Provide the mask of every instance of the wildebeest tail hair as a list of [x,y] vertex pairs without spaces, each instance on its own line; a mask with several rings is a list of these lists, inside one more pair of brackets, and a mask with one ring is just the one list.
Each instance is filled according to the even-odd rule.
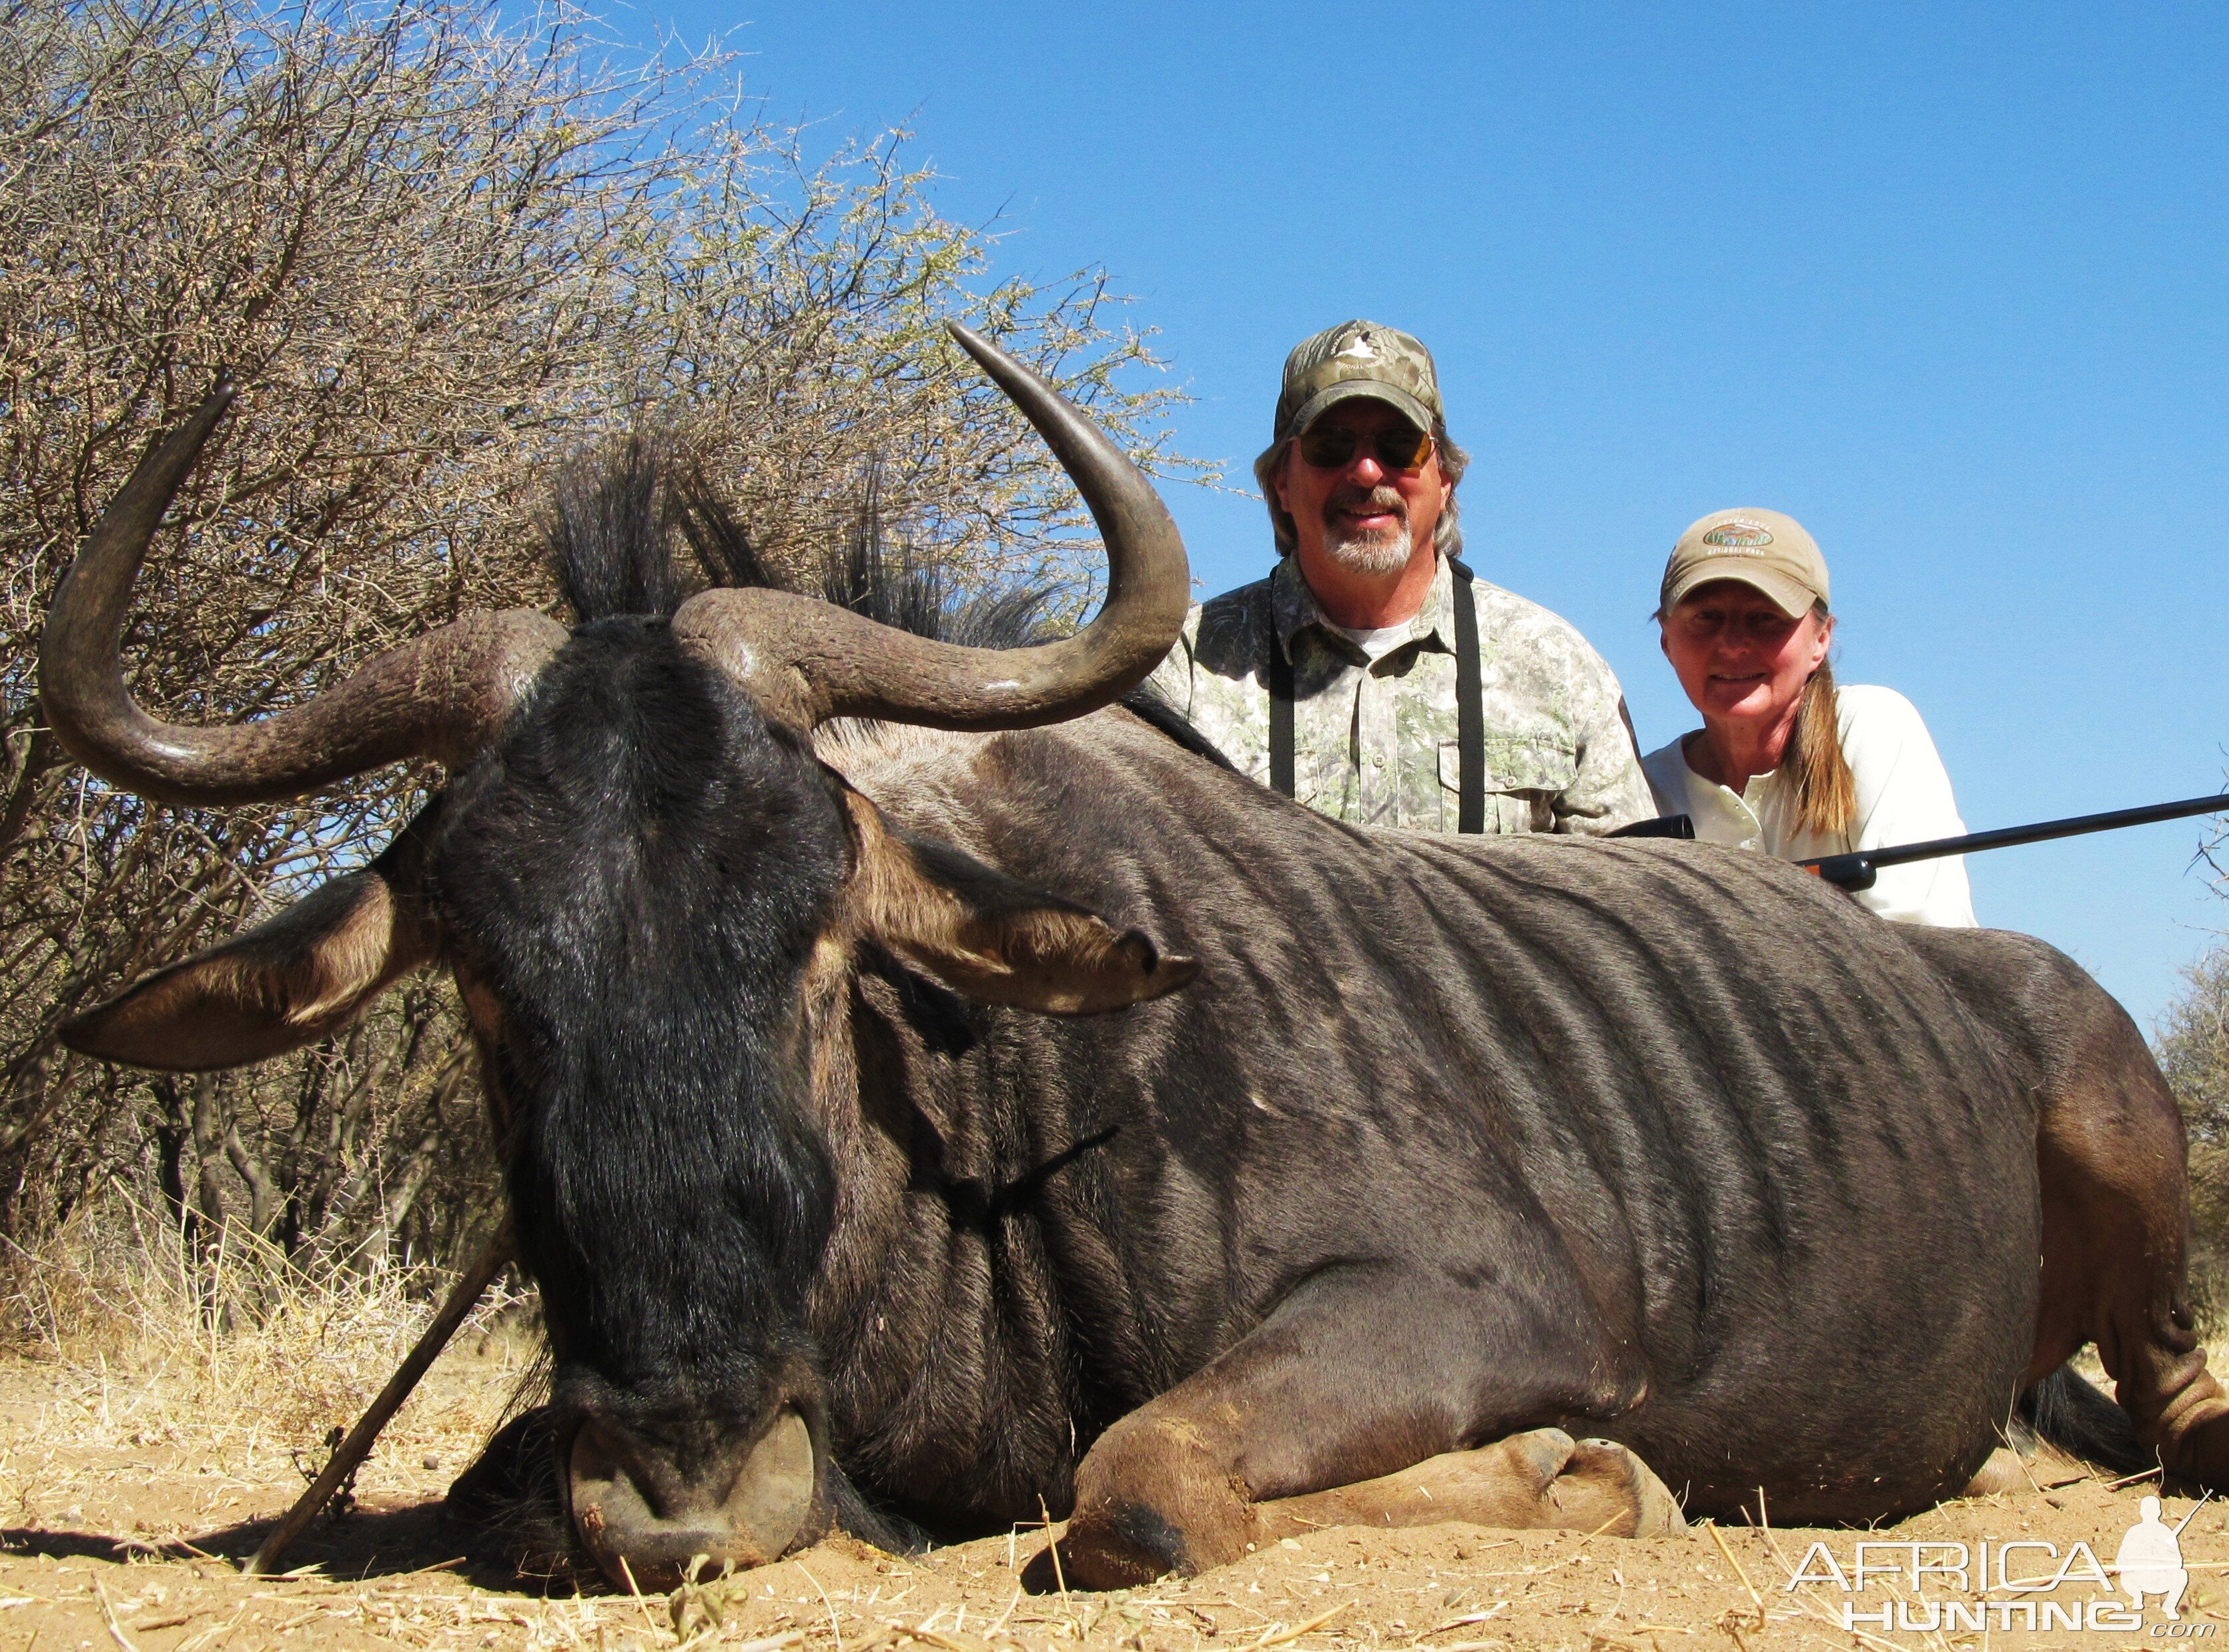
[[2138,1445],[2132,1420],[2119,1406],[2068,1366],[2063,1366],[2018,1397],[2007,1443],[2026,1456],[2039,1444],[2046,1444],[2117,1475],[2136,1474],[2157,1466],[2157,1455]]

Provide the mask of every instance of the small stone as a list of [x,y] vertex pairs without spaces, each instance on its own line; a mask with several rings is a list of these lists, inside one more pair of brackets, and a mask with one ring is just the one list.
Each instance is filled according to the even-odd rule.
[[421,1468],[427,1471],[437,1470],[440,1465],[438,1455],[428,1452],[421,1457]]

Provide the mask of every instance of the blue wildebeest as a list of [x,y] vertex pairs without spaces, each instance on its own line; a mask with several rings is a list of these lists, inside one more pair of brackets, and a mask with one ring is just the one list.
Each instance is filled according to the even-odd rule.
[[153,974],[69,1026],[75,1049],[153,1068],[204,1069],[253,1061],[330,1034],[403,972],[438,964],[457,980],[500,1131],[516,1242],[543,1298],[555,1366],[537,1454],[575,1541],[614,1577],[665,1583],[691,1562],[760,1564],[838,1525],[887,1540],[897,1518],[951,1535],[1064,1513],[1066,1578],[1108,1586],[1217,1565],[1281,1533],[1353,1520],[1667,1530],[1687,1509],[1725,1513],[1762,1488],[1784,1520],[1875,1521],[1960,1491],[1989,1454],[2015,1398],[2094,1339],[2137,1439],[2178,1474],[2229,1485],[2229,1425],[2184,1302],[2184,1146],[2174,1104],[2129,1019],[2071,962],[2029,938],[1888,926],[1784,864],[1695,845],[1410,836],[1349,829],[1243,781],[1114,705],[1171,645],[1188,601],[1183,549],[1153,489],[1080,415],[994,348],[960,334],[1067,466],[1102,529],[1111,574],[1103,612],[1072,639],[999,652],[920,639],[793,594],[715,588],[681,601],[656,535],[574,536],[560,568],[579,620],[479,614],[376,659],[314,703],[235,729],[165,725],[131,700],[118,652],[138,564],[224,402],[215,396],[141,464],[61,586],[43,642],[45,709],[74,755],[116,785],[182,807],[283,798],[413,755],[446,764],[448,784],[382,856],[244,935]]

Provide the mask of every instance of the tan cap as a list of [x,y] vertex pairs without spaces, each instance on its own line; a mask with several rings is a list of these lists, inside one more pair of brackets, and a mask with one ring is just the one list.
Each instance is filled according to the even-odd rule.
[[1680,536],[1667,565],[1661,589],[1659,614],[1667,614],[1692,591],[1713,581],[1730,580],[1744,583],[1764,594],[1791,618],[1800,618],[1815,606],[1829,602],[1828,575],[1823,557],[1812,537],[1791,517],[1778,511],[1756,508],[1718,510],[1699,519]]
[[1303,431],[1334,403],[1355,396],[1367,396],[1392,405],[1422,431],[1435,432],[1444,419],[1434,363],[1428,350],[1412,335],[1358,318],[1315,334],[1295,347],[1286,360],[1272,440],[1273,443]]

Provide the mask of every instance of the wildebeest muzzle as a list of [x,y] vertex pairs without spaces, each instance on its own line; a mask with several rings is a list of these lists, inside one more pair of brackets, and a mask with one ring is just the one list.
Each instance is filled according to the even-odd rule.
[[782,1384],[772,1403],[748,1422],[722,1421],[697,1413],[626,1421],[601,1408],[576,1414],[569,1431],[561,1424],[553,1443],[560,1456],[560,1480],[570,1522],[587,1555],[618,1585],[648,1591],[670,1591],[686,1579],[765,1565],[823,1536],[831,1520],[822,1482],[829,1462],[825,1412],[816,1396]]

